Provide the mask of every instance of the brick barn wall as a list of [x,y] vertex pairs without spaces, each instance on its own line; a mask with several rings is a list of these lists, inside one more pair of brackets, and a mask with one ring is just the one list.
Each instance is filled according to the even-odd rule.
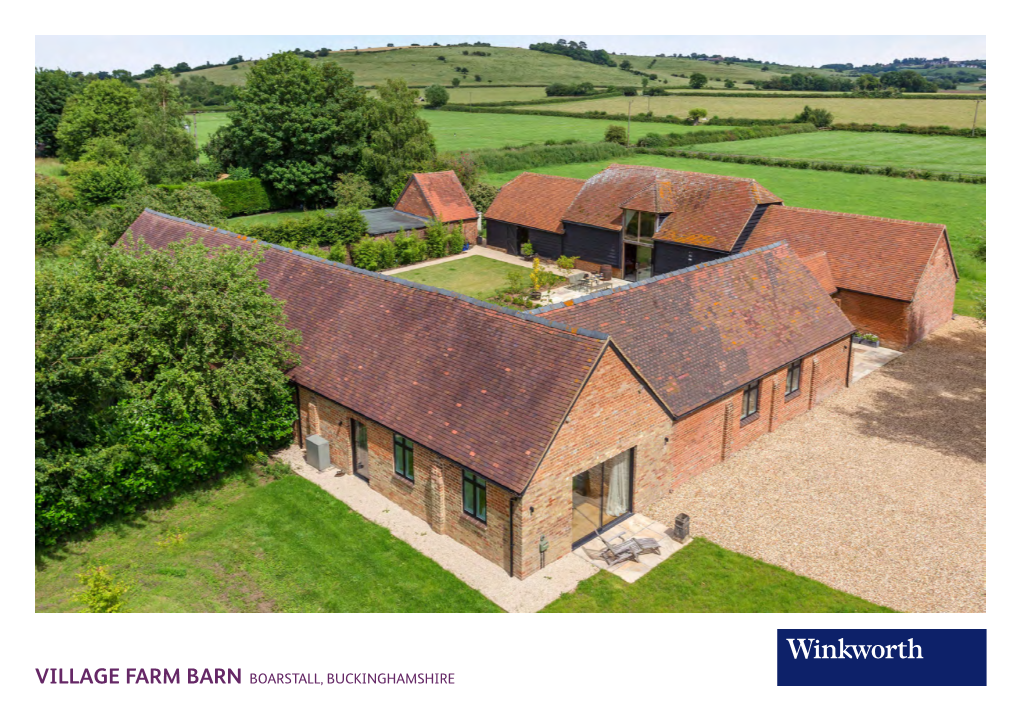
[[630,448],[635,448],[634,506],[639,511],[667,491],[669,475],[667,447],[663,440],[670,434],[671,421],[666,412],[631,371],[616,351],[610,348],[600,361],[569,414],[569,421],[563,425],[520,503],[521,519],[515,574],[522,578],[540,570],[539,540],[543,534],[550,544],[545,558],[548,564],[572,551],[572,477]]
[[839,300],[841,310],[860,332],[872,333],[880,337],[881,345],[903,351],[909,344],[910,310],[908,302],[841,289],[833,296]]
[[956,277],[952,263],[947,236],[944,234],[922,276],[909,311],[909,343],[912,344],[920,340],[943,324],[952,319],[956,288]]
[[673,427],[670,440],[670,485],[675,486],[698,475],[787,421],[805,412],[839,389],[846,386],[851,340],[844,339],[802,359],[800,390],[786,397],[785,390],[787,370],[786,366],[760,379],[758,413],[754,420],[741,424],[740,416],[743,390],[735,392],[677,421]]
[[300,420],[304,438],[317,433],[330,442],[330,454],[333,465],[347,473],[352,472],[351,418],[355,418],[365,424],[368,430],[370,487],[409,512],[428,522],[435,532],[447,535],[509,571],[509,492],[493,484],[487,485],[487,520],[484,524],[463,514],[462,478],[461,466],[417,443],[414,448],[415,482],[411,482],[394,473],[393,432],[385,427],[305,388],[299,387]]

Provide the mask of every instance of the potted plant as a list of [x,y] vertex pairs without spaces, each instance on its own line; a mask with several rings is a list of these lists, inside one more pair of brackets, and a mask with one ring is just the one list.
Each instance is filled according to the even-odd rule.
[[526,259],[531,260],[534,256],[534,249],[532,243],[523,243],[520,247],[520,252]]
[[541,300],[541,289],[542,273],[539,258],[535,257],[533,261],[533,267],[530,276],[533,286],[530,293],[532,300]]
[[880,344],[878,336],[870,333],[855,333],[854,337],[854,341],[862,345],[869,347],[877,348]]

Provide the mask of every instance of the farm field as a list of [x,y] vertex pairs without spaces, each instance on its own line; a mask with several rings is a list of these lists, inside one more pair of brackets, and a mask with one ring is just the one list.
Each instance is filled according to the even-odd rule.
[[[608,161],[530,168],[531,172],[587,179],[613,163],[643,165],[739,177],[753,177],[784,200],[786,205],[926,222],[943,223],[947,225],[961,279],[957,287],[955,310],[961,314],[972,315],[976,312],[975,294],[985,289],[985,264],[973,255],[977,237],[984,236],[986,185],[855,175],[846,173],[737,165],[721,162],[648,155],[636,155]],[[482,179],[500,186],[520,173],[514,172],[487,174]]]
[[[200,148],[204,146],[214,131],[223,125],[227,124],[229,113],[225,112],[208,112],[206,113],[199,113],[197,117],[197,143]],[[188,115],[189,123],[196,116]]]
[[499,612],[498,606],[382,527],[372,523],[317,486],[287,469],[274,481],[271,473],[238,472],[221,485],[209,485],[178,494],[171,503],[103,528],[90,538],[36,553],[35,602],[36,612],[76,612],[82,608],[72,597],[80,588],[76,575],[95,565],[104,565],[119,584],[127,585],[125,612]]
[[869,133],[842,131],[826,131],[822,132],[686,146],[690,150],[810,160],[848,162],[864,164],[951,172],[984,173],[986,166],[986,142],[984,138],[969,138],[945,136],[926,136],[891,133]]
[[[709,116],[753,118],[791,118],[802,110],[805,105],[820,106],[833,112],[836,122],[923,125],[945,125],[957,128],[971,128],[976,103],[964,100],[908,99],[834,98],[815,99],[784,97],[778,95],[774,98],[666,96],[634,98],[633,112],[645,112],[650,107],[654,114],[686,116],[691,108],[698,107],[706,109]],[[628,113],[628,97],[607,98],[556,104],[555,110],[577,112],[596,110],[611,113]],[[986,102],[982,101],[976,123],[984,128]],[[522,106],[540,109],[544,106]]]
[[[467,87],[447,88],[450,98],[449,102],[455,104],[465,104],[489,102],[536,100],[547,98],[544,87],[487,87],[473,84]],[[421,89],[421,96],[424,97],[424,89]]]
[[[621,125],[620,121],[486,113],[469,113],[438,111],[421,111],[421,116],[428,121],[440,151],[465,150],[493,148],[530,143],[543,143],[547,140],[561,141],[571,139],[587,142],[603,141],[606,128],[610,125]],[[673,132],[688,132],[696,128],[688,126],[666,126],[660,123],[635,123],[631,123],[631,137],[635,139],[651,132],[663,132],[664,127]]]

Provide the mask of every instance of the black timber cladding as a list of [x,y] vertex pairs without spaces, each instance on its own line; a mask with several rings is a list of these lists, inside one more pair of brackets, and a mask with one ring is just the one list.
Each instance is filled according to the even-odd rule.
[[491,220],[485,220],[486,234],[486,239],[487,245],[506,250],[511,250],[511,246],[510,241],[516,237],[516,226],[499,221]]
[[367,235],[374,236],[397,232],[401,230],[412,230],[427,227],[427,220],[418,216],[398,211],[391,207],[358,211],[368,224]]
[[610,265],[617,268],[622,267],[622,236],[620,231],[609,230],[570,222],[563,222],[565,232],[563,246],[563,254],[569,256],[579,256],[582,260],[594,263]]
[[529,228],[529,239],[537,255],[547,258],[556,259],[563,255],[563,236],[555,233]]
[[706,249],[687,246],[666,241],[656,240],[654,256],[653,273],[656,276],[703,263],[710,262],[724,258],[727,254]]

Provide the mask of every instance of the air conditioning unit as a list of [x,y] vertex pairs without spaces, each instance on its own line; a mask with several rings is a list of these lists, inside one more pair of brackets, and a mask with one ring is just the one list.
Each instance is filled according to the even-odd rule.
[[320,471],[324,471],[331,465],[329,447],[329,441],[318,435],[313,435],[306,438],[307,463]]

